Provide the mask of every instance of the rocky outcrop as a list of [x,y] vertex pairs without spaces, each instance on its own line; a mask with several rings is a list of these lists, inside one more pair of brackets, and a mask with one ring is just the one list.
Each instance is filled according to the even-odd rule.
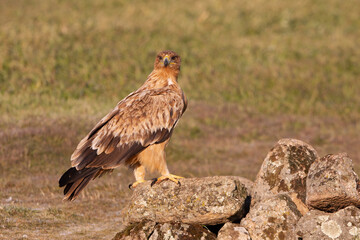
[[334,240],[336,239],[341,240],[360,239],[360,209],[353,206],[350,206],[335,213],[328,213],[317,210],[313,210],[309,211],[306,215],[301,218],[297,224],[296,231],[297,239],[308,240],[318,239],[327,240],[325,239]]
[[143,222],[132,224],[122,231],[117,234],[112,240],[168,240],[191,240],[195,239],[210,240],[216,240],[216,235],[208,230],[203,226],[199,224],[188,224],[176,222],[164,223],[157,223],[148,221],[143,221]]
[[308,144],[299,140],[293,139],[281,139],[270,151],[267,155],[258,174],[254,185],[253,192],[252,205],[263,200],[263,199],[275,194],[284,193],[289,193],[287,194],[295,193],[294,196],[304,203],[306,198],[306,184],[307,174],[311,164],[313,163],[318,156],[316,150]]
[[225,224],[220,230],[217,237],[217,240],[251,240],[250,235],[247,230],[243,227],[240,226],[240,224],[232,223],[229,222]]
[[115,236],[114,240],[133,239],[191,239],[248,240],[277,239],[281,240],[292,239],[298,240],[311,239],[360,239],[360,208],[360,180],[353,170],[351,159],[346,154],[328,155],[319,159],[315,150],[309,145],[299,140],[291,139],[281,139],[268,153],[257,176],[255,183],[240,177],[209,177],[203,178],[181,179],[181,186],[169,181],[165,181],[150,187],[150,181],[137,186],[127,207],[122,210],[123,218],[126,228]]
[[319,159],[312,164],[307,179],[307,198],[306,203],[310,206],[324,211],[333,212],[348,206],[353,205],[360,207],[360,182],[356,173],[354,172],[351,159],[344,153],[335,155],[331,154]]
[[208,177],[204,178],[180,179],[181,187],[170,181],[165,181],[157,185],[150,187],[150,181],[140,185],[136,188],[128,205],[123,211],[124,222],[129,223],[134,223],[144,221],[153,221],[162,223],[166,222],[179,221],[183,223],[188,223],[209,224],[213,225],[231,221],[238,221],[246,214],[246,210],[249,204],[249,191],[241,181],[243,178],[233,177]]
[[246,229],[250,234],[252,240],[263,240],[267,239],[271,240],[276,239],[292,239],[295,235],[295,225],[302,215],[297,208],[295,204],[287,194],[277,194],[279,195],[272,196],[262,201],[257,203],[251,207],[249,214],[241,221],[240,225]]

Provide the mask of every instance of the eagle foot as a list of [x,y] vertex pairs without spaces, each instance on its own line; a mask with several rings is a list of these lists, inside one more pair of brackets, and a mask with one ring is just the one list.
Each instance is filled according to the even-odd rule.
[[154,178],[151,184],[151,186],[152,186],[157,183],[160,183],[165,180],[168,180],[172,181],[176,183],[180,186],[181,186],[181,184],[179,180],[177,180],[183,178],[183,177],[171,174],[163,176],[162,176],[158,178]]
[[137,181],[131,184],[129,184],[129,189],[134,189],[135,188],[141,183],[145,182],[145,180],[139,180],[141,181]]

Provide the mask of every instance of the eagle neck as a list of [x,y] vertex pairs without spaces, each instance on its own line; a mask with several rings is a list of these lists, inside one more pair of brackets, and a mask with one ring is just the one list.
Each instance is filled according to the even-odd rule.
[[155,69],[155,70],[151,72],[147,79],[142,87],[142,88],[155,89],[171,86],[179,88],[177,81],[177,75],[179,74],[174,74],[174,71],[170,71],[160,70]]

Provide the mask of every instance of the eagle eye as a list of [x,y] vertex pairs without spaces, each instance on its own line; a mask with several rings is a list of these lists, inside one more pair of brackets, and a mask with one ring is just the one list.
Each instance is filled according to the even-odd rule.
[[176,56],[172,56],[171,59],[171,60],[175,60],[176,58]]
[[160,59],[158,60],[162,60],[163,59],[162,56],[157,57]]

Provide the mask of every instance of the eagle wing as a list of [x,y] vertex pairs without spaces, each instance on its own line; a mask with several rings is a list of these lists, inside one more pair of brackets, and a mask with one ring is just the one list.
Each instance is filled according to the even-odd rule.
[[149,90],[144,90],[133,93],[118,103],[118,105],[97,124],[84,139],[81,140],[71,157],[72,166],[79,170],[86,168],[91,168],[112,169],[129,159],[130,159],[150,145],[163,142],[170,138],[174,127],[186,108],[186,101],[184,95],[172,90],[168,88],[163,89]]

